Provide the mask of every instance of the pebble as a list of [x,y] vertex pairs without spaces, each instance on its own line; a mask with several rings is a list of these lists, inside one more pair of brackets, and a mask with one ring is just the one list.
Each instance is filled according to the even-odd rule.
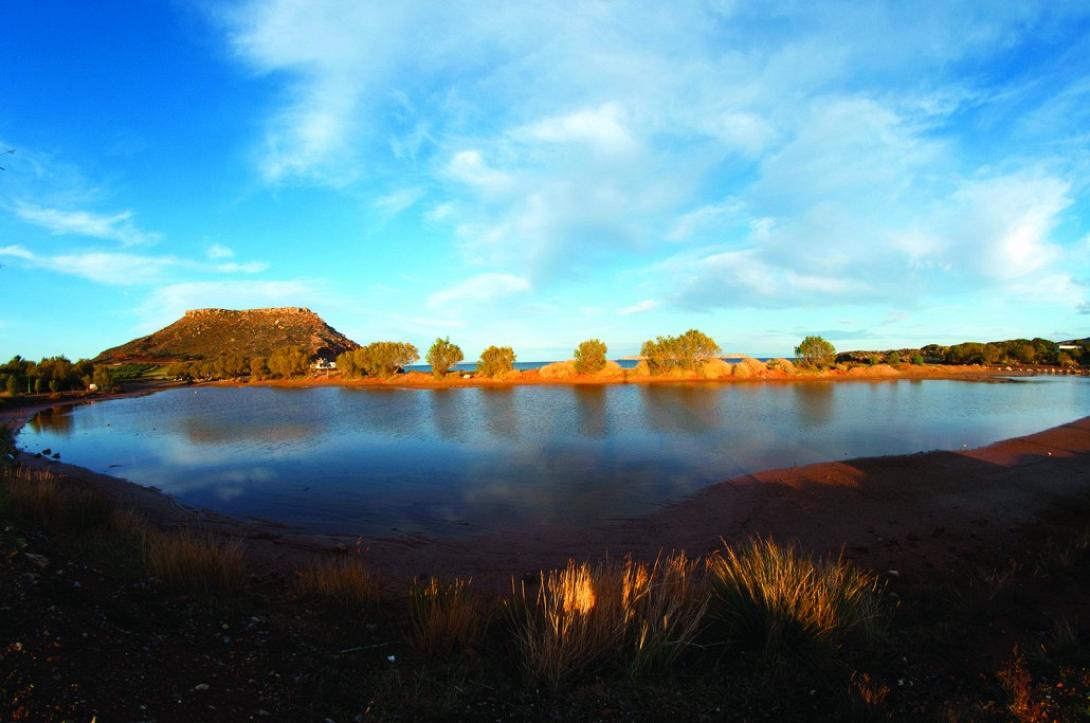
[[25,557],[40,568],[45,569],[49,564],[49,559],[42,555],[33,553],[24,553]]
[[210,685],[206,683],[202,683],[197,685],[192,689],[195,691],[206,691],[210,689]]

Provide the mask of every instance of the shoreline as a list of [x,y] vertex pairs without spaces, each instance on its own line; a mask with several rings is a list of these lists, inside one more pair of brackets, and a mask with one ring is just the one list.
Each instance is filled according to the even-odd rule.
[[695,372],[654,375],[637,375],[628,370],[621,374],[579,374],[558,378],[541,377],[538,369],[516,371],[505,379],[447,377],[438,380],[426,372],[410,372],[385,379],[371,378],[346,379],[336,374],[295,379],[269,379],[245,382],[233,380],[201,382],[202,386],[303,388],[322,387],[439,389],[456,388],[536,386],[552,385],[599,386],[626,384],[666,384],[695,383],[704,384],[837,382],[915,380],[944,380],[978,382],[1004,382],[1020,377],[1042,375],[1069,376],[1085,376],[1088,372],[1071,373],[1054,367],[1008,369],[978,365],[918,365],[904,364],[894,367],[879,365],[875,367],[857,366],[847,370],[797,371],[790,373],[772,370],[746,377],[727,376],[707,378]]
[[[567,560],[628,556],[651,560],[661,551],[684,550],[693,557],[755,535],[796,542],[816,554],[844,556],[872,569],[927,576],[949,566],[967,564],[988,545],[1016,534],[1018,527],[1064,511],[1066,501],[1090,502],[1090,416],[1050,429],[972,449],[843,460],[761,471],[726,479],[641,517],[607,520],[584,527],[539,526],[518,530],[496,530],[447,539],[403,532],[371,537],[317,532],[287,524],[253,518],[236,518],[186,504],[154,488],[52,459],[20,455],[21,463],[58,474],[62,482],[89,486],[144,514],[157,527],[172,530],[191,525],[244,540],[251,555],[271,575],[286,574],[316,556],[352,550],[359,538],[366,545],[365,563],[388,584],[399,585],[418,575],[473,577],[483,588],[506,589],[513,577],[564,565]],[[17,430],[39,409],[94,400],[62,400],[0,413],[2,423]],[[154,389],[97,399],[148,394]]]

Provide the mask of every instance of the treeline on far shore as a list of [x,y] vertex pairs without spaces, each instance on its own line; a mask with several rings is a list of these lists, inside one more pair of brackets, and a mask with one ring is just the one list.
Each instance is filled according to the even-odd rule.
[[[950,346],[937,345],[881,351],[837,351],[829,341],[819,336],[807,336],[794,350],[796,356],[762,362],[746,357],[738,364],[728,364],[721,359],[722,350],[715,340],[699,330],[691,329],[677,336],[660,336],[643,343],[638,365],[628,370],[607,359],[608,346],[599,339],[584,340],[574,349],[572,359],[543,366],[539,371],[542,377],[557,379],[578,375],[631,377],[696,375],[707,378],[759,376],[768,373],[785,374],[834,368],[844,370],[858,366],[943,364],[1005,366],[1043,365],[1069,368],[1090,365],[1090,340],[1064,345],[1040,338],[981,343],[967,342]],[[402,373],[421,358],[418,348],[409,342],[377,341],[339,355],[333,360],[312,353],[302,346],[282,346],[266,356],[248,356],[236,351],[224,351],[216,357],[163,364],[143,363],[106,364],[84,359],[74,362],[58,355],[35,362],[16,356],[0,367],[0,393],[10,397],[92,389],[110,391],[124,381],[150,376],[182,381],[294,379],[332,373],[346,379],[386,379]],[[511,346],[488,346],[481,354],[473,371],[454,371],[456,365],[466,360],[461,348],[447,338],[436,339],[424,357],[435,379],[457,374],[493,380],[511,379],[519,373],[513,368],[518,355]]]
[[1090,364],[1090,340],[1082,340],[1078,343],[1064,346],[1042,338],[987,342],[966,342],[950,346],[932,344],[919,348],[909,348],[883,351],[854,351],[839,353],[836,358],[838,362],[875,364],[880,363],[893,364],[911,362],[922,364],[994,365],[1043,365],[1070,368]]

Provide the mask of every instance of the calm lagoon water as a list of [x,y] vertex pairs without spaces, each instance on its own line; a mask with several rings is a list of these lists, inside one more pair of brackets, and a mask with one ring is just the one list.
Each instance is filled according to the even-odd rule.
[[50,446],[66,461],[156,487],[188,503],[243,517],[252,516],[329,531],[378,536],[396,531],[438,536],[547,523],[590,524],[613,518],[638,516],[729,476],[763,469],[854,457],[970,447],[1036,431],[1090,414],[1090,379],[1038,378],[1006,384],[906,380],[844,383],[537,386],[437,390],[318,388],[182,388],[139,398],[113,400],[39,415],[21,431],[20,445],[33,452]]

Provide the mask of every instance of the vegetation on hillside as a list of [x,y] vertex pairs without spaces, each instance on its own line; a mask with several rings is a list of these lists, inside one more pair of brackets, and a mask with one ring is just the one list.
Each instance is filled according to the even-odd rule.
[[224,353],[234,353],[244,358],[270,357],[275,350],[290,347],[303,347],[310,358],[320,357],[331,358],[342,352],[358,348],[357,344],[328,325],[316,313],[300,308],[274,308],[239,311],[211,309],[189,311],[179,320],[152,334],[102,352],[94,361],[105,363],[133,361],[154,361],[161,364],[183,361],[207,361],[215,359]]

